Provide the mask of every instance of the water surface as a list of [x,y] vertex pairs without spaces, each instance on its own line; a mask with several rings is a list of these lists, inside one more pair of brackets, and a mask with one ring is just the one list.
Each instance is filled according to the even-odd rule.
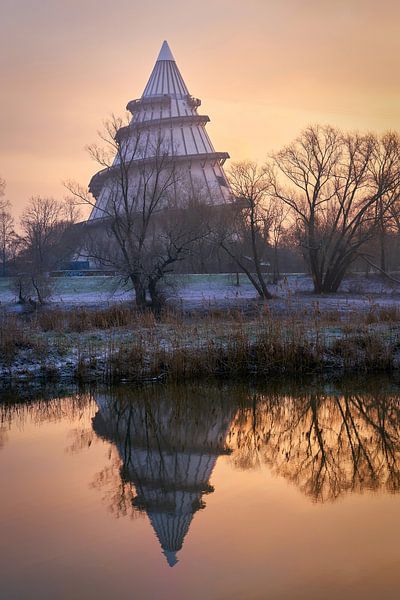
[[122,388],[22,401],[16,395],[0,404],[0,597],[4,599],[47,598],[230,599],[397,598],[400,584],[400,495],[400,387],[385,378],[364,382],[344,382],[336,384],[251,388],[244,386],[163,386],[140,389]]

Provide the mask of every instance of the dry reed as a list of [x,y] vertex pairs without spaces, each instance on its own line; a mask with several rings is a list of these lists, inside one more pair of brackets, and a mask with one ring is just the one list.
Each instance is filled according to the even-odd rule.
[[165,311],[157,321],[152,313],[141,314],[124,305],[104,309],[50,310],[46,312],[39,311],[27,318],[3,314],[1,318],[0,337],[0,367],[11,369],[24,351],[26,361],[40,360],[42,375],[54,378],[68,367],[71,377],[78,381],[131,381],[195,379],[201,377],[258,378],[287,375],[302,375],[329,370],[383,371],[397,368],[399,361],[400,342],[398,326],[400,319],[397,311],[371,309],[368,313],[352,313],[346,318],[337,313],[322,314],[317,303],[310,310],[277,316],[264,309],[249,317],[238,311],[215,311],[202,315],[186,315],[172,311]]

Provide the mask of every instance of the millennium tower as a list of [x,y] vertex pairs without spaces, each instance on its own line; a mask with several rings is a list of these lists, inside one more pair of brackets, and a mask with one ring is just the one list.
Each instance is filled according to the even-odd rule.
[[[231,193],[223,169],[223,165],[229,154],[225,152],[216,152],[205,129],[210,117],[197,113],[201,101],[190,94],[178,68],[167,42],[164,41],[152,72],[141,98],[128,102],[127,109],[132,115],[129,124],[118,131],[117,136],[125,146],[125,155],[129,154],[129,176],[131,185],[139,191],[141,184],[141,172],[144,165],[156,160],[155,152],[156,140],[162,138],[169,148],[171,159],[179,170],[188,188],[199,191],[207,204],[220,205],[230,201]],[[97,201],[89,220],[103,217],[110,193],[113,170],[118,168],[118,156],[113,165],[95,174],[89,183],[89,189]],[[139,137],[141,150],[134,156],[132,148],[137,150]],[[179,204],[179,196],[174,200]]]

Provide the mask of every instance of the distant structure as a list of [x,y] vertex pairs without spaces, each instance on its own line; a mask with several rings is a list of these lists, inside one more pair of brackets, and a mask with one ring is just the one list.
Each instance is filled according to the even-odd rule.
[[[200,190],[207,203],[219,205],[231,200],[231,193],[223,169],[223,165],[229,154],[225,152],[216,152],[208,135],[205,126],[210,120],[208,116],[197,114],[201,101],[191,96],[178,68],[167,42],[164,41],[149,80],[140,99],[132,100],[127,104],[127,110],[131,112],[132,116],[129,126],[122,128],[118,133],[130,149],[135,147],[135,141],[140,133],[142,151],[136,158],[129,157],[131,184],[139,190],[141,183],[141,164],[155,159],[154,153],[155,141],[161,135],[167,142],[171,151],[172,160],[176,161],[185,178],[194,190]],[[103,218],[110,192],[113,167],[103,170],[94,175],[89,184],[89,189],[97,201],[88,220]]]
[[215,491],[209,482],[218,456],[231,453],[226,444],[226,437],[236,410],[231,403],[203,399],[194,418],[194,409],[192,404],[177,408],[171,400],[163,399],[136,401],[112,401],[98,394],[96,400],[99,410],[93,420],[93,428],[97,435],[116,445],[121,459],[121,478],[134,484],[136,495],[133,504],[139,510],[147,514],[168,563],[172,568],[178,561],[177,552],[181,550],[195,512],[204,507],[203,495]]

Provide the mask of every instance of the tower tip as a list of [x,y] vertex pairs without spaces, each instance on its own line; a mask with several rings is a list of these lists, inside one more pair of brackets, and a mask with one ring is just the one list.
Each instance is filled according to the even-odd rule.
[[165,39],[160,50],[157,60],[158,61],[175,61],[167,41]]
[[171,567],[175,566],[178,562],[177,555],[176,557],[176,552],[172,551],[164,550],[164,552],[163,552],[166,558],[168,565]]

